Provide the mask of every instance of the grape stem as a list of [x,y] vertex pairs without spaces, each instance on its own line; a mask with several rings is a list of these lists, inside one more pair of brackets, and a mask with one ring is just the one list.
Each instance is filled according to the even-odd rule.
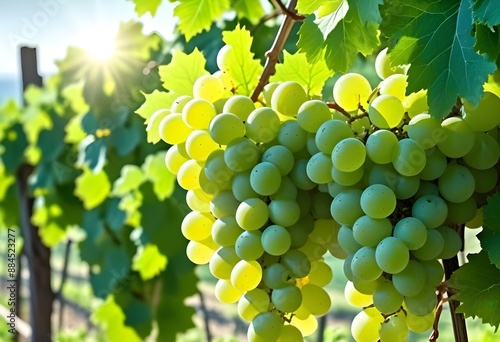
[[350,119],[351,117],[351,115],[341,107],[341,106],[334,102],[326,102],[326,103],[329,108],[337,110],[339,112],[345,116]]
[[283,13],[287,16],[290,17],[296,21],[301,21],[305,20],[305,16],[297,14],[295,10],[294,12],[294,7],[289,9],[289,8],[286,7],[281,0],[271,0],[271,3],[278,6],[282,12]]
[[[287,14],[280,27],[277,35],[270,50],[266,54],[267,59],[265,65],[264,69],[261,76],[258,84],[253,93],[251,97],[254,102],[258,102],[258,98],[264,87],[269,81],[270,76],[275,73],[275,67],[281,52],[294,24],[297,21],[291,16]],[[294,13],[297,0],[291,0],[285,14],[289,13]]]
[[439,331],[438,326],[443,307],[443,305],[449,300],[443,296],[443,294],[446,290],[446,286],[442,287],[444,288],[439,288],[439,285],[438,287],[438,304],[436,309],[435,316],[433,324],[433,330],[431,335],[429,338],[429,342],[436,342],[439,336]]

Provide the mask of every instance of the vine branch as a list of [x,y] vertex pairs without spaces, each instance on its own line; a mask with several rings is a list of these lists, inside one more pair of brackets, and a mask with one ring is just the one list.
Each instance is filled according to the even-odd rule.
[[305,20],[305,16],[297,14],[295,10],[294,11],[295,7],[294,5],[293,8],[287,8],[283,3],[281,0],[274,0],[273,3],[275,3],[286,16],[290,17],[296,21],[301,21]]
[[326,103],[329,108],[337,110],[339,112],[345,116],[350,119],[351,117],[351,115],[339,105],[335,102],[326,102]]
[[[267,59],[260,80],[251,97],[254,102],[257,102],[258,98],[264,87],[269,81],[270,76],[272,76],[275,72],[275,66],[278,61],[279,55],[283,49],[285,43],[287,39],[296,20],[287,14],[280,27],[277,35],[270,50],[266,54]],[[292,13],[295,11],[297,0],[291,0],[287,10]]]

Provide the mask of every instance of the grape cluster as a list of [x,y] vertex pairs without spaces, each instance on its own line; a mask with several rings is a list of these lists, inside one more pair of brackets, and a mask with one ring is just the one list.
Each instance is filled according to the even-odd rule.
[[215,294],[222,303],[237,303],[239,317],[250,323],[247,335],[249,341],[301,341],[317,329],[316,317],[329,312],[331,300],[324,288],[332,279],[332,271],[323,259],[326,252],[344,260],[344,272],[349,281],[344,289],[348,303],[364,309],[352,320],[352,335],[358,341],[406,341],[409,331],[424,332],[432,326],[437,301],[436,286],[442,282],[444,271],[439,260],[454,257],[463,246],[457,227],[467,222],[470,227],[480,226],[482,198],[496,187],[498,180],[497,166],[500,155],[498,139],[499,111],[487,116],[483,113],[500,107],[500,98],[488,92],[477,107],[466,103],[441,122],[428,115],[426,90],[406,95],[405,67],[391,68],[385,50],[377,56],[375,68],[382,81],[374,90],[363,75],[351,73],[340,76],[333,88],[334,104],[309,98],[302,85],[292,81],[268,84],[257,103],[246,96],[234,94],[235,85],[228,73],[227,57],[232,52],[229,45],[219,51],[217,61],[220,71],[200,77],[193,85],[193,96],[179,96],[169,109],[160,110],[151,117],[148,128],[154,127],[165,142],[172,145],[167,152],[165,162],[169,171],[177,175],[178,185],[187,190],[186,201],[191,210],[182,223],[182,233],[188,239],[187,256],[196,264],[206,264],[217,279]]

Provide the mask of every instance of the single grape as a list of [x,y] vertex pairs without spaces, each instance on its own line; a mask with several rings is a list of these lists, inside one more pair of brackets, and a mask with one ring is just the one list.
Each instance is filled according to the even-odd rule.
[[[257,336],[264,337],[266,341],[276,341],[281,333],[281,330],[283,325],[283,321],[280,315],[276,312],[263,312],[255,316],[251,323],[250,327],[251,327]],[[251,341],[250,337],[248,341]]]
[[372,295],[368,295],[360,292],[355,288],[353,283],[350,281],[348,281],[345,286],[344,291],[344,296],[346,300],[351,306],[360,307],[365,307],[371,305],[373,302],[373,297]]
[[394,149],[398,142],[396,135],[392,132],[387,130],[378,130],[371,134],[368,138],[366,142],[366,153],[368,157],[374,162],[378,164],[386,164],[391,163],[392,159],[392,154]]
[[281,182],[281,175],[278,168],[274,164],[267,162],[261,162],[254,167],[251,172],[250,177],[250,183],[253,190],[259,194],[263,196],[268,196],[273,194],[279,189]]
[[372,101],[369,107],[368,111],[370,120],[373,124],[379,128],[384,129],[389,129],[398,126],[403,118],[404,114],[404,109],[403,105],[400,100],[396,96],[390,95],[380,95]]
[[321,287],[310,283],[301,287],[300,290],[302,293],[302,303],[305,308],[312,314],[316,316],[321,316],[327,314],[331,307],[331,300],[329,294]]
[[296,286],[292,284],[285,285],[287,286],[274,289],[271,294],[271,300],[277,309],[283,312],[292,312],[298,309],[302,303],[303,297],[301,290]]
[[441,197],[434,195],[424,195],[415,202],[412,207],[412,216],[416,218],[422,222],[427,228],[435,228],[441,225],[445,222],[448,213],[448,209],[445,201]]
[[191,240],[197,241],[201,241],[207,238],[211,235],[211,229],[213,224],[215,220],[211,214],[207,213],[201,213],[194,211],[192,211],[185,216],[182,222],[181,227],[181,231],[185,238]]
[[317,184],[312,181],[307,175],[307,171],[308,159],[300,159],[295,161],[295,163],[289,175],[291,180],[295,184],[298,189],[305,190],[310,190],[314,188]]
[[277,138],[279,143],[287,148],[293,153],[297,152],[306,147],[307,137],[307,132],[301,128],[297,121],[293,120],[289,120],[281,124],[278,131]]
[[394,74],[402,74],[406,72],[404,66],[391,66],[390,58],[387,54],[389,48],[385,48],[380,51],[377,55],[375,62],[375,69],[378,76],[382,79],[384,79]]
[[392,230],[392,225],[390,221],[386,218],[378,219],[373,218],[367,215],[366,215],[359,218],[354,224],[352,230],[354,239],[361,245],[365,246],[376,247],[385,237],[391,236]]
[[426,241],[423,246],[411,252],[414,256],[420,260],[428,261],[429,260],[436,259],[442,251],[444,246],[444,239],[442,234],[436,229],[428,229],[428,236]]
[[361,280],[370,281],[377,279],[382,274],[382,270],[376,261],[375,252],[375,248],[371,247],[361,247],[354,255],[353,260],[352,258],[351,266],[353,277],[361,279]]
[[500,124],[500,112],[496,109],[500,108],[500,98],[491,92],[485,91],[478,105],[476,107],[466,100],[463,103],[462,111],[463,113],[463,118],[472,128],[475,132],[485,132],[492,129]]
[[408,265],[400,272],[392,276],[392,282],[395,288],[401,295],[406,296],[413,296],[418,294],[423,288],[425,284],[426,276],[426,272],[424,267],[418,261],[414,260],[409,260]]
[[[354,318],[351,324],[351,333],[353,338],[358,342],[377,342],[379,339],[379,332],[381,324],[384,319],[380,314],[370,314],[366,313],[371,309],[364,309],[357,314]],[[372,310],[378,311],[374,309]]]
[[229,98],[224,105],[223,109],[223,113],[231,113],[238,117],[241,122],[246,121],[251,112],[256,108],[253,102],[249,97],[242,95],[234,95]]
[[415,116],[411,119],[408,125],[408,136],[412,139],[419,143],[425,150],[429,149],[433,147],[443,139],[443,129],[439,121],[429,115],[429,114],[423,113]]
[[237,309],[239,316],[246,321],[250,322],[259,314],[268,310],[270,302],[269,296],[267,292],[259,288],[257,288],[247,292],[241,296],[238,302]]
[[246,128],[246,136],[256,142],[262,143],[266,143],[272,141],[277,135],[280,128],[280,120],[278,116],[275,111],[270,108],[266,107],[261,107],[252,111],[248,117],[245,124]]
[[366,106],[368,98],[372,91],[371,87],[367,79],[362,75],[354,73],[348,73],[341,76],[335,83],[333,89],[333,96],[336,103],[345,110],[349,112],[357,110],[359,105]]
[[248,138],[242,137],[244,138],[239,138],[232,141],[228,144],[224,153],[224,159],[228,167],[234,171],[241,172],[252,168],[257,163],[260,158],[260,152],[256,145]]
[[364,215],[362,207],[360,202],[363,192],[359,189],[351,189],[340,192],[338,195],[336,195],[331,205],[331,214],[334,220],[343,225],[352,226],[358,218]]
[[438,181],[438,187],[442,197],[450,202],[457,203],[465,201],[473,194],[475,187],[475,181],[471,172],[464,166],[454,163],[448,165],[446,169]]
[[380,335],[380,342],[407,342],[409,335],[409,330],[406,324],[406,322],[401,313],[400,314],[391,316],[386,322],[382,323],[381,328],[379,333]]
[[331,155],[332,162],[334,167],[340,171],[345,172],[352,172],[360,168],[364,164],[366,156],[366,149],[364,144],[359,140],[355,138],[348,138],[340,141],[334,148]]
[[318,149],[322,152],[326,154],[331,154],[335,146],[342,140],[348,138],[354,138],[354,133],[346,122],[339,120],[333,119],[324,122],[319,128],[316,134],[315,139],[316,144]]
[[275,145],[265,150],[262,156],[262,162],[268,162],[273,164],[277,167],[280,172],[282,176],[286,175],[292,170],[294,163],[294,158],[292,152],[284,146],[280,145]]
[[377,245],[376,250],[376,261],[378,265],[383,271],[388,273],[395,274],[400,272],[407,266],[410,256],[408,248],[405,243],[397,238],[393,237],[386,237]]
[[396,289],[391,281],[386,281],[379,284],[375,289],[373,295],[373,303],[375,307],[383,314],[391,314],[399,310],[403,302],[403,295]]
[[210,135],[213,140],[217,143],[221,145],[228,145],[232,141],[236,139],[241,138],[245,135],[245,126],[241,120],[236,115],[229,113],[221,113],[216,116],[210,121],[209,130]]
[[256,230],[262,227],[267,221],[269,217],[267,204],[263,200],[259,198],[251,198],[244,201],[239,204],[235,213],[236,220],[239,226],[246,230]]
[[243,292],[250,291],[254,289],[258,286],[261,281],[262,277],[262,267],[257,261],[253,260],[252,261],[240,260],[234,267],[231,273],[231,284],[236,288]]
[[441,252],[437,257],[439,259],[449,259],[453,257],[461,250],[462,246],[462,240],[460,236],[456,231],[451,228],[447,226],[443,226],[435,228],[442,234],[444,242],[443,248]]
[[374,184],[366,188],[363,192],[360,199],[361,207],[364,213],[373,218],[384,218],[389,216],[395,210],[396,206],[396,197],[394,193],[391,189],[384,185],[380,184]]
[[434,287],[429,287],[425,286],[417,295],[413,296],[409,296],[405,297],[404,301],[409,312],[410,312],[414,315],[422,317],[427,315],[433,312],[437,305],[437,298]]
[[182,112],[182,118],[185,125],[193,129],[207,129],[209,126],[211,120],[215,117],[217,113],[215,108],[211,102],[201,98],[196,98],[191,100],[183,107]]
[[451,117],[446,119],[441,123],[443,136],[438,142],[437,145],[443,154],[451,158],[459,158],[465,156],[473,147],[475,139],[475,135],[473,130],[469,124],[461,118],[457,117]]
[[428,112],[427,89],[423,89],[415,93],[412,93],[406,96],[403,102],[404,107],[406,112],[407,112],[409,117],[412,118],[419,114]]
[[332,162],[330,156],[325,154],[321,152],[318,152],[310,158],[307,163],[306,170],[307,175],[314,183],[319,184],[324,184],[328,183],[332,181],[331,168],[332,170]]
[[288,116],[293,116],[297,115],[300,107],[303,103],[307,101],[307,95],[303,88],[299,83],[292,81],[287,81],[278,85],[274,91],[272,95],[271,102],[271,107],[277,112],[283,115]]
[[274,263],[264,269],[263,276],[263,281],[266,286],[272,289],[282,288],[290,284],[289,280],[290,276],[289,272],[282,264],[278,263]]
[[303,103],[298,110],[297,121],[302,128],[307,132],[316,133],[321,125],[326,121],[331,119],[332,117],[330,110],[327,105],[323,101],[317,100],[310,100]]
[[291,276],[298,278],[302,278],[308,275],[311,269],[311,263],[306,255],[302,252],[298,250],[294,249],[290,249],[283,255],[282,255],[280,263],[283,264],[290,273]]
[[237,302],[243,294],[242,290],[237,289],[233,286],[229,280],[225,279],[219,279],[215,286],[214,293],[216,297],[221,303],[228,304],[232,304]]
[[201,98],[213,103],[217,100],[223,97],[225,92],[224,85],[220,79],[215,76],[211,75],[203,75],[196,80],[193,86],[193,96],[196,98]]
[[389,76],[384,79],[379,85],[379,93],[383,95],[390,95],[394,96],[400,100],[401,102],[405,100],[406,94],[406,88],[408,84],[407,80],[408,76],[401,73],[396,73]]
[[419,174],[424,168],[426,164],[426,155],[424,150],[421,145],[412,139],[406,138],[399,141],[393,151],[392,159],[392,163],[394,167],[401,175],[408,176],[414,176]]
[[216,220],[212,225],[211,234],[214,241],[221,246],[234,246],[236,240],[244,230],[238,225],[236,220],[234,216],[226,216]]
[[296,327],[292,325],[284,325],[281,330],[281,333],[277,341],[278,342],[301,342],[303,341],[303,337],[301,331]]
[[473,146],[467,154],[463,156],[463,160],[470,166],[476,169],[485,170],[492,167],[497,164],[500,157],[500,147],[498,141],[491,136],[487,134],[483,133],[475,133],[475,140]]
[[271,225],[266,228],[262,234],[261,241],[262,246],[266,252],[272,255],[281,255],[285,253],[290,248],[291,244],[291,239],[290,235],[287,230],[283,227],[278,225]]
[[405,217],[397,222],[394,228],[393,235],[397,238],[405,243],[409,250],[414,250],[419,248],[423,246],[427,238],[427,231],[426,227],[423,222],[418,219],[414,217]]
[[159,134],[162,140],[171,145],[180,144],[184,143],[191,132],[193,130],[185,124],[182,118],[182,115],[178,113],[173,113],[164,117],[161,121],[159,125]]
[[264,254],[264,250],[261,242],[262,232],[258,230],[253,231],[245,231],[240,234],[235,243],[235,249],[237,254],[240,259],[245,260],[256,260]]

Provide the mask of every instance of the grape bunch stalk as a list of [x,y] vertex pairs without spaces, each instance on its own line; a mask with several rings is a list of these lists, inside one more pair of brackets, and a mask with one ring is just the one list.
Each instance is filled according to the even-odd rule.
[[498,175],[500,114],[482,115],[500,107],[500,98],[487,92],[478,107],[466,103],[440,122],[428,113],[426,90],[406,95],[406,66],[391,68],[385,49],[377,56],[375,68],[382,81],[374,90],[363,75],[351,73],[341,76],[333,86],[334,104],[309,98],[304,88],[295,81],[268,84],[256,103],[246,96],[234,94],[235,84],[228,74],[231,46],[224,46],[217,56],[218,72],[198,78],[193,87],[193,96],[182,95],[170,107],[153,113],[148,126],[157,128],[162,139],[170,145],[165,161],[168,170],[177,175],[178,185],[187,190],[186,201],[191,210],[182,223],[182,233],[188,240],[187,255],[194,264],[206,264],[217,279],[214,295],[223,303],[237,303],[238,316],[250,323],[247,334],[248,341],[301,341],[317,329],[317,317],[330,311],[331,299],[324,287],[332,281],[332,271],[323,256],[327,253],[344,260],[344,273],[349,281],[345,288],[345,297],[349,303],[362,309],[352,322],[352,334],[356,341],[407,341],[409,331],[424,332],[432,327],[438,301],[437,286],[443,282],[444,271],[440,260],[454,257],[463,246],[458,227],[466,224],[472,228],[480,226],[483,198],[497,187]]

